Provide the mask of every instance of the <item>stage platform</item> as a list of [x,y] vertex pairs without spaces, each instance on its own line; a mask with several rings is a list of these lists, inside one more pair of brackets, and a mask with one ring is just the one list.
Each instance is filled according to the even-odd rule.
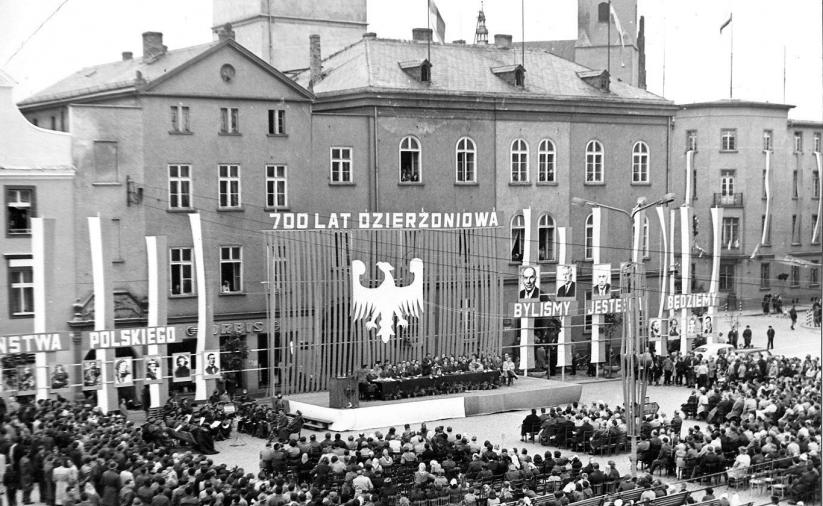
[[360,401],[360,407],[351,409],[335,409],[329,407],[329,395],[328,391],[288,395],[290,414],[300,410],[307,420],[315,420],[327,423],[330,430],[337,431],[359,430],[418,423],[445,419],[458,418],[534,408],[547,407],[579,401],[582,390],[582,384],[526,377],[518,379],[513,386],[503,386],[494,390],[483,390],[444,395],[382,401]]

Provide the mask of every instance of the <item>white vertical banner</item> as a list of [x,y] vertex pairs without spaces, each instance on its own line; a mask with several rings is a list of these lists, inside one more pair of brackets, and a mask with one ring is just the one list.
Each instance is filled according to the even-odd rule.
[[817,219],[813,225],[812,242],[814,244],[820,240],[822,230],[821,229],[821,220],[823,220],[823,163],[820,152],[814,152],[818,175],[818,182],[817,195],[819,196],[818,201]]
[[[45,227],[44,218],[31,218],[32,280],[33,284],[34,310],[33,333],[43,333],[47,332],[46,316],[47,312],[46,277]],[[35,352],[36,400],[47,399],[49,394],[48,373],[48,362],[46,352]]]
[[770,172],[770,165],[771,151],[767,150],[765,152],[765,165],[764,186],[766,201],[765,219],[763,221],[763,225],[761,233],[761,238],[750,256],[751,259],[755,259],[760,248],[763,244],[767,244],[768,238],[768,232],[770,225],[771,203]]
[[[712,207],[711,213],[713,232],[713,247],[712,268],[709,293],[718,294],[719,275],[720,265],[720,260],[722,249],[722,232],[723,208],[719,207]],[[716,312],[716,306],[708,306],[708,313],[712,318],[712,322],[716,322],[715,314]],[[706,342],[713,343],[714,338],[711,334]]]
[[686,186],[685,205],[691,206],[693,193],[692,185],[696,183],[692,181],[693,172],[693,168],[692,170],[694,151],[689,149],[686,154],[686,175],[685,173]]
[[[107,300],[112,295],[106,289],[105,271],[102,234],[102,228],[100,216],[88,217],[88,221],[93,281],[94,305],[94,331],[106,330],[106,322]],[[102,388],[97,392],[98,407],[105,413],[111,411],[116,400],[110,398],[110,389],[107,380],[112,376],[108,371],[113,365],[106,360],[106,350],[96,349],[95,358],[99,362],[101,370]]]
[[[601,249],[602,209],[595,206],[592,210],[593,235],[592,237],[592,257],[593,265],[601,264]],[[600,351],[600,328],[603,317],[599,313],[591,316],[591,343],[590,358],[591,362],[596,364],[603,361]],[[595,282],[593,273],[592,286],[592,291],[594,290]]]
[[[520,368],[524,376],[528,376],[528,368],[531,358],[529,342],[529,335],[534,333],[534,319],[530,318],[521,318],[520,339]],[[522,210],[524,221],[523,253],[522,262],[524,266],[530,264],[531,241],[531,208],[526,208]],[[540,281],[538,278],[536,286],[540,286]]]
[[[155,327],[160,326],[159,317],[159,291],[158,287],[159,277],[159,271],[157,259],[157,237],[153,236],[145,236],[148,268],[148,319],[147,323],[149,327]],[[151,402],[150,408],[160,407],[161,389],[161,384],[149,384],[149,390]],[[149,344],[147,347],[147,355],[153,356],[160,355],[160,346],[156,344]]]
[[[564,368],[567,364],[566,356],[567,328],[568,322],[570,317],[566,316],[561,318],[561,327],[558,336],[557,359],[557,367],[561,368],[562,375],[564,375]],[[571,240],[571,227],[560,227],[557,229],[558,237],[558,262],[561,266],[567,264],[567,245]]]
[[[685,294],[689,294],[691,289],[691,240],[689,226],[691,222],[691,215],[692,211],[689,206],[681,206],[680,211],[681,251],[681,293]],[[680,327],[681,331],[688,328],[688,309],[681,309],[681,316]],[[688,338],[681,333],[680,346],[680,352],[683,356],[688,353]]]
[[643,233],[643,229],[642,225],[645,221],[645,211],[641,211],[634,214],[632,236],[633,236],[632,249],[632,262],[639,263],[640,259],[641,239]]
[[[660,225],[660,235],[663,248],[660,257],[661,272],[659,289],[660,293],[659,308],[657,318],[663,318],[665,298],[667,294],[669,263],[669,244],[667,235],[667,231],[665,209],[663,206],[656,206],[656,211]],[[668,355],[668,333],[661,333],[660,344],[656,350],[658,354],[664,356]]]
[[189,217],[194,251],[195,273],[197,292],[197,303],[198,317],[197,322],[196,349],[198,361],[198,369],[195,375],[195,400],[206,400],[207,396],[205,379],[202,373],[202,357],[206,347],[207,330],[210,326],[207,321],[207,291],[210,289],[206,286],[205,265],[200,213],[189,213]]

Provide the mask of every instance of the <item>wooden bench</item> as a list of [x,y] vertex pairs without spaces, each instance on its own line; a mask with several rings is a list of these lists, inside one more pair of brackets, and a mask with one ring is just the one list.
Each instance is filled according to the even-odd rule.
[[606,496],[600,496],[592,497],[584,500],[569,504],[569,506],[600,506]]
[[652,506],[679,506],[683,505],[685,501],[687,496],[689,496],[689,492],[680,492],[671,495],[660,497],[651,502]]

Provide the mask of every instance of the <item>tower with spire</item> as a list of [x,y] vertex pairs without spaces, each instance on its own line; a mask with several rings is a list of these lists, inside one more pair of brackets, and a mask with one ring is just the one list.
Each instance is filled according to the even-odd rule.
[[477,21],[476,29],[474,39],[474,44],[488,44],[488,30],[485,24],[486,19],[483,8],[483,4],[481,1],[481,7],[478,14]]

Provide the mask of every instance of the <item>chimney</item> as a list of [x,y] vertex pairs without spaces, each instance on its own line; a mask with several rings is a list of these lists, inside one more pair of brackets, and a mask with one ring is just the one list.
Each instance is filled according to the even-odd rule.
[[163,34],[160,32],[145,32],[142,34],[143,42],[143,58],[151,60],[159,57],[165,54],[167,48],[163,44]]
[[413,28],[413,41],[422,42],[428,42],[432,40],[432,29],[428,28]]
[[320,35],[316,34],[311,34],[310,37],[310,76],[309,89],[313,89],[314,84],[320,80],[322,76],[322,61],[321,54]]
[[132,60],[133,58],[133,53],[130,51],[126,51],[122,52],[122,60],[125,61]]
[[234,40],[235,38],[235,32],[233,31],[231,23],[225,23],[218,32],[218,39],[221,41],[229,39]]
[[496,47],[504,49],[510,49],[512,46],[512,35],[506,34],[495,34],[494,39]]
[[365,32],[362,37],[363,39],[374,40],[377,38],[377,34],[374,32]]

